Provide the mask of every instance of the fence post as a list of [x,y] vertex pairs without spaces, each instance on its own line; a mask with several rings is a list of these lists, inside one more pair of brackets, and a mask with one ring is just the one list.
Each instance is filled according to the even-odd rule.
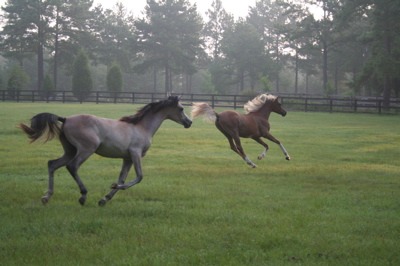
[[381,114],[382,106],[382,101],[380,100],[378,100],[378,110],[379,114]]
[[330,110],[331,114],[333,110],[333,101],[334,100],[330,99]]
[[308,110],[308,98],[305,98],[305,112],[309,111]]
[[354,112],[357,112],[357,99],[355,99],[354,102]]
[[214,101],[215,97],[216,96],[212,95],[212,107],[214,110],[215,105]]
[[238,96],[234,95],[234,110],[236,110],[237,106],[237,97]]

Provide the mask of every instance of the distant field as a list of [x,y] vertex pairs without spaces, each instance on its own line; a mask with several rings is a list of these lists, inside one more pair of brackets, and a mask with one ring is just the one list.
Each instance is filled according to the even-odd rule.
[[[38,112],[51,112],[64,116],[79,113],[86,113],[115,118],[134,113],[139,106],[126,104],[84,104],[0,103],[0,240],[0,265],[277,265],[400,265],[400,116],[380,115],[289,112],[286,118],[271,114],[272,134],[284,143],[293,161],[286,161],[278,146],[271,143],[269,152],[263,161],[256,160],[263,147],[250,140],[243,140],[243,148],[258,167],[252,170],[230,149],[227,141],[214,125],[195,120],[190,130],[172,122],[164,122],[153,140],[153,144],[143,161],[144,180],[135,187],[118,193],[105,207],[99,207],[96,202],[109,191],[110,185],[117,180],[122,161],[93,156],[81,167],[80,174],[89,191],[85,207],[79,206],[78,199],[80,195],[77,186],[64,168],[55,173],[55,193],[48,205],[42,206],[40,199],[47,188],[47,160],[59,157],[63,151],[58,142],[28,144],[27,138],[15,126],[20,122],[26,122]],[[133,170],[127,179],[134,179]]]

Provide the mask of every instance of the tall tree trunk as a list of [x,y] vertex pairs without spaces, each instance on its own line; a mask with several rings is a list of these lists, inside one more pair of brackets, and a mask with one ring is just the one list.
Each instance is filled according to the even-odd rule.
[[390,105],[390,100],[391,84],[391,80],[388,74],[386,74],[384,78],[383,95],[383,105],[384,109],[389,109]]
[[43,10],[44,9],[42,5],[41,1],[39,1],[38,6],[38,18],[37,24],[38,30],[38,36],[37,57],[38,70],[37,85],[37,90],[40,91],[43,89],[44,71],[44,44],[45,40],[44,31],[45,23],[42,18]]
[[299,63],[299,59],[298,52],[296,49],[295,64],[295,94],[298,94],[298,79],[299,65],[298,67]]
[[339,81],[339,68],[337,64],[337,61],[335,64],[335,77],[334,81],[335,93],[337,96],[339,93],[338,85]]
[[310,76],[307,72],[306,76],[306,80],[305,84],[306,82],[305,87],[306,85],[305,91],[307,95],[309,92],[309,76]]
[[153,67],[153,91],[156,92],[157,90],[157,68],[155,67]]
[[166,64],[165,67],[165,94],[168,95],[169,95],[170,91],[170,70],[168,64]]
[[240,91],[243,92],[244,88],[244,71],[242,70],[240,70],[239,78],[240,82]]
[[276,38],[276,57],[277,55],[276,61],[277,65],[276,80],[276,91],[279,92],[280,90],[280,77],[279,79],[280,73],[280,58],[279,45],[279,41],[277,36]]
[[328,86],[328,51],[327,44],[325,40],[322,41],[323,45],[323,88],[325,92],[327,92]]
[[37,90],[40,91],[43,89],[44,70],[44,66],[43,49],[43,30],[40,26],[38,31],[39,33],[38,52],[37,58],[38,62],[38,82],[37,86],[38,86]]
[[188,74],[185,74],[186,80],[186,91],[187,93],[191,93],[192,89],[192,75]]
[[58,72],[58,63],[59,37],[59,8],[57,5],[56,10],[56,17],[55,34],[55,38],[54,57],[53,74],[53,78],[54,90],[57,90]]
[[280,82],[279,71],[277,71],[276,76],[276,91],[279,92],[280,90]]
[[[392,75],[389,73],[385,73],[384,76],[384,80],[383,101],[383,106],[385,109],[389,109],[390,105],[390,97],[392,86]],[[391,30],[391,24],[390,26],[389,22],[387,18],[385,21],[384,39],[385,45],[385,57],[388,59],[392,57],[392,52],[391,54],[392,46]],[[387,12],[385,9],[385,13]]]

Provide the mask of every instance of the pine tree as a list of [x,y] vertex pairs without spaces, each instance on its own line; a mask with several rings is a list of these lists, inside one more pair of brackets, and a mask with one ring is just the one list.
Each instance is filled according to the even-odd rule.
[[193,74],[195,70],[194,62],[199,51],[202,42],[200,37],[200,33],[202,29],[202,22],[201,18],[197,12],[196,6],[191,6],[187,0],[148,0],[146,8],[146,18],[138,20],[135,25],[138,31],[139,40],[138,45],[140,51],[144,56],[142,62],[135,67],[136,71],[143,72],[150,68],[163,68],[165,77],[165,92],[169,94],[172,90],[172,75],[178,73],[184,73]]
[[115,93],[115,94],[121,91],[122,90],[123,82],[121,69],[117,64],[113,64],[109,70],[107,76],[107,87],[109,91]]
[[93,82],[89,66],[89,61],[86,53],[81,49],[75,59],[73,67],[72,84],[72,90],[75,97],[80,101],[82,101],[88,97],[93,87]]

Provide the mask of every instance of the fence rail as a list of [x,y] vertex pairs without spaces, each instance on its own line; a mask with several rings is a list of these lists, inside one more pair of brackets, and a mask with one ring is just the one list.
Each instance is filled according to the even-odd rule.
[[[400,113],[400,99],[391,99],[388,109],[383,107],[383,99],[380,97],[352,97],[334,96],[328,97],[312,95],[299,95],[281,94],[277,93],[280,97],[285,108],[289,110],[298,110],[308,112],[314,111],[333,112],[350,112],[373,113],[392,113],[396,114]],[[4,90],[0,90],[0,101],[5,102],[55,102],[68,103],[72,102],[81,103],[128,103],[143,104],[159,100],[165,99],[165,93],[157,92],[118,92],[118,93],[99,91],[92,92],[88,97],[77,97],[70,91],[59,91],[48,94],[32,90],[28,90],[18,91],[11,94]],[[180,94],[183,102],[187,104],[194,102],[208,102],[213,108],[220,107],[237,109],[242,107],[253,96],[235,95],[197,94],[192,94],[184,93]]]

